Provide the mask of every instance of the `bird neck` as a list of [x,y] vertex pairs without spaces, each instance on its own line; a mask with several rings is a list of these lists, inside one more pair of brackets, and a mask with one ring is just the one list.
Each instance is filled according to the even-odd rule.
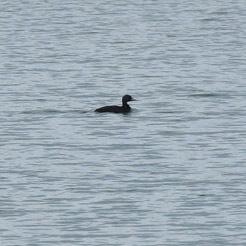
[[128,102],[122,102],[123,108],[129,108],[130,106],[126,103]]

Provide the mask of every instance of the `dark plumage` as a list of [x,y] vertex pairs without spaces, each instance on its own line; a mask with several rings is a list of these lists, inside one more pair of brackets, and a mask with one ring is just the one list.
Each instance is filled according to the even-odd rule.
[[134,101],[136,100],[129,95],[126,95],[122,97],[122,106],[106,106],[96,109],[95,112],[104,113],[102,112],[119,113],[129,113],[131,111],[131,107],[126,103],[130,101]]

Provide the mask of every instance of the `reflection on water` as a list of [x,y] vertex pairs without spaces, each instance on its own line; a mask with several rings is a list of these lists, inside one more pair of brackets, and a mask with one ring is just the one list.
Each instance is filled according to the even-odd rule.
[[45,109],[41,110],[33,110],[23,111],[22,114],[27,114],[34,115],[36,114],[40,115],[44,115],[48,114],[48,115],[65,114],[82,114],[87,113],[90,111],[78,110],[64,110],[48,109]]

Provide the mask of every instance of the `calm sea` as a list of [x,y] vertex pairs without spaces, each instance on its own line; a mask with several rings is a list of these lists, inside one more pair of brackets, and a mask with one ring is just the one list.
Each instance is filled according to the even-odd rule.
[[[157,246],[239,246],[246,245],[246,24],[246,4],[244,0],[212,1],[171,0],[81,1],[76,0],[16,1],[1,0],[0,5],[0,215],[0,246],[100,246],[136,245]],[[120,104],[123,94],[129,94],[139,100],[131,103],[134,112],[127,115],[93,113],[95,108],[107,105]]]

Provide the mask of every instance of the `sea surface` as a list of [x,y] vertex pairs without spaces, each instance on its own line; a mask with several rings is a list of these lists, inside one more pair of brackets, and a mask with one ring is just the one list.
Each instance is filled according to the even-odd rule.
[[[246,246],[246,0],[207,0],[172,0],[80,1],[76,0],[16,1],[0,0],[0,220],[0,246],[120,246],[235,246]],[[139,100],[131,103],[133,110],[130,114],[99,114],[93,111],[99,106],[121,104],[121,96],[128,93]]]

